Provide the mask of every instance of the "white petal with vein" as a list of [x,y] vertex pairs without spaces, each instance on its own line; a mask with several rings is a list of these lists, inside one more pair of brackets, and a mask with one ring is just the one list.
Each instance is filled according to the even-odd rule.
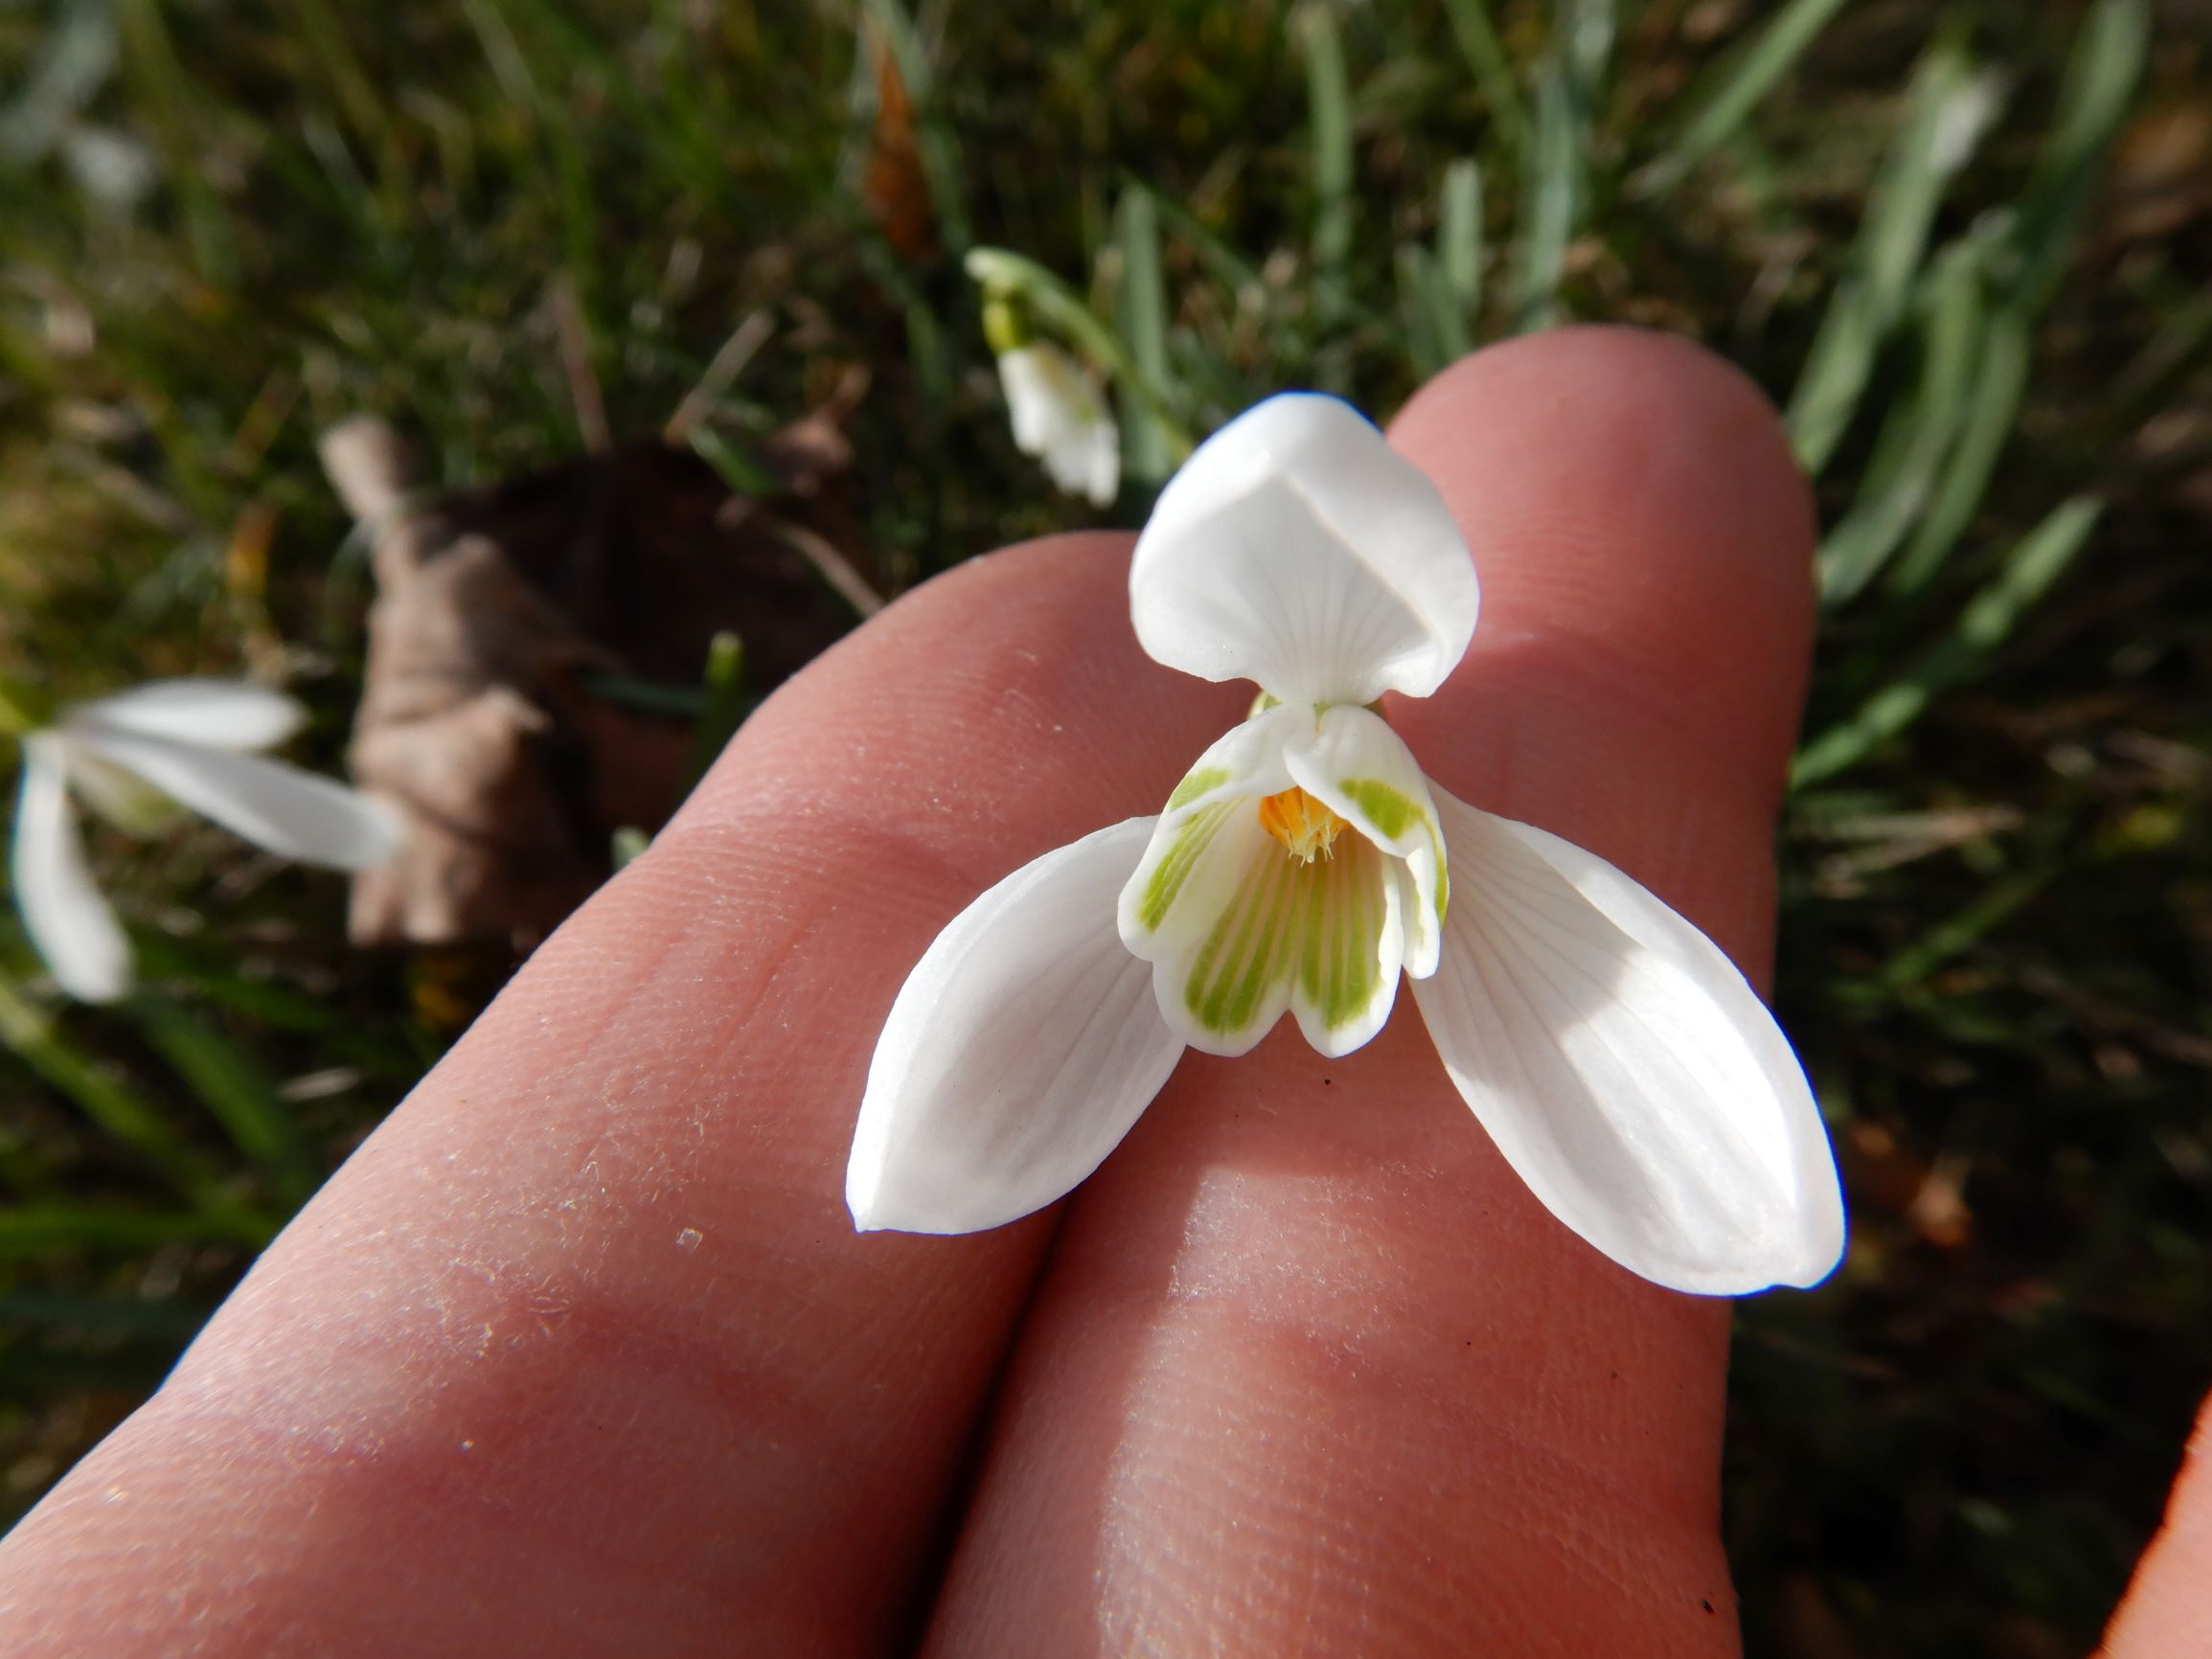
[[305,724],[306,709],[287,694],[246,682],[195,678],[154,681],[72,709],[65,723],[71,726],[91,722],[145,736],[240,751],[262,751],[283,743]]
[[1479,593],[1470,554],[1435,485],[1358,413],[1338,399],[1311,393],[1272,397],[1213,434],[1169,482],[1139,539],[1130,575],[1132,622],[1144,648],[1159,662],[1210,680],[1251,679],[1286,702],[1367,704],[1390,689],[1420,697],[1435,691],[1463,655],[1474,626]]
[[1116,900],[1149,840],[1153,821],[1143,817],[1112,827],[1032,861],[983,895],[938,935],[895,999],[871,1065],[847,1176],[847,1198],[858,1228],[949,1234],[992,1228],[1029,1214],[1063,1195],[1097,1169],[1162,1087],[1184,1046],[1160,1018],[1153,997],[1152,967],[1123,947],[1116,925]]
[[1452,1079],[1509,1162],[1556,1216],[1605,1254],[1646,1278],[1686,1292],[1735,1295],[1778,1284],[1811,1285],[1832,1271],[1843,1248],[1843,1216],[1832,1151],[1803,1071],[1762,1002],[1722,952],[1688,922],[1606,862],[1540,830],[1488,815],[1436,791],[1454,876],[1439,970],[1414,992]]
[[364,869],[387,860],[399,848],[399,830],[393,813],[350,787],[275,761],[218,749],[171,741],[89,723],[72,734],[71,740],[149,784],[190,808],[266,850],[308,863],[342,869]]
[[115,1001],[126,992],[132,979],[128,943],[116,918],[91,878],[67,794],[65,752],[60,739],[36,733],[25,739],[23,777],[11,852],[11,877],[16,904],[29,936],[65,992],[84,1002]]

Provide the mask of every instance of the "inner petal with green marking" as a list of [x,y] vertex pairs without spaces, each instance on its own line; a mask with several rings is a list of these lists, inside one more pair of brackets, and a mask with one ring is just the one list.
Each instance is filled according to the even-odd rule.
[[1388,1016],[1401,976],[1434,973],[1445,903],[1445,851],[1429,789],[1418,764],[1384,720],[1365,708],[1278,705],[1249,718],[1210,747],[1172,794],[1143,858],[1121,895],[1118,923],[1129,951],[1153,965],[1156,1000],[1171,1027],[1192,1046],[1225,1056],[1248,1051],[1288,1011],[1316,1050],[1335,1057],[1368,1041]]
[[1286,750],[1287,766],[1301,790],[1397,862],[1406,883],[1406,973],[1416,979],[1435,971],[1449,891],[1447,852],[1429,785],[1415,759],[1384,720],[1364,709],[1334,707],[1322,712],[1311,739]]
[[1401,885],[1390,873],[1391,857],[1310,797],[1288,803],[1278,797],[1218,799],[1175,826],[1141,886],[1132,948],[1154,964],[1155,989],[1163,1014],[1187,1041],[1209,1052],[1239,1055],[1257,1043],[1288,1010],[1310,1040],[1325,1054],[1344,1054],[1367,1040],[1388,1015],[1402,965]]

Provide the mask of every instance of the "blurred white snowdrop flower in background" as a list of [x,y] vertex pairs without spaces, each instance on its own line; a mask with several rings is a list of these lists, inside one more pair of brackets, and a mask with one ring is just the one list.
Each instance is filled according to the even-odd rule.
[[1049,342],[1034,341],[998,355],[997,365],[1017,448],[1039,459],[1056,485],[1065,493],[1083,495],[1099,508],[1111,504],[1118,489],[1120,464],[1118,426],[1100,390],[1066,352]]
[[994,355],[1016,448],[1039,460],[1060,491],[1084,496],[1099,508],[1111,504],[1119,489],[1121,457],[1119,427],[1101,389],[1071,354],[1057,344],[1032,336],[1016,306],[995,295],[984,303],[984,330]]
[[1479,600],[1473,563],[1439,492],[1360,416],[1336,398],[1292,394],[1266,400],[1216,433],[1168,484],[1138,543],[1129,576],[1133,628],[1152,658],[1210,681],[1256,681],[1255,713],[1201,755],[1157,816],[1131,819],[1041,856],[981,896],[936,938],[897,996],[872,1061],[848,1171],[847,1195],[857,1227],[948,1234],[999,1226],[1059,1198],[1096,1170],[1164,1084],[1185,1047],[1242,1056],[1288,1012],[1320,1054],[1338,1057],[1367,1042],[1390,1015],[1402,975],[1408,979],[1446,1072],[1508,1161],[1559,1219],[1614,1261],[1665,1286],[1712,1295],[1818,1282],[1840,1258],[1844,1222],[1833,1154],[1801,1067],[1756,993],[1716,944],[1621,872],[1551,833],[1481,811],[1437,788],[1374,706],[1385,692],[1425,697],[1443,685],[1471,642]]
[[399,846],[399,821],[380,805],[341,784],[260,756],[293,735],[305,721],[305,709],[285,694],[247,683],[199,679],[157,681],[67,710],[50,726],[23,734],[22,782],[11,860],[14,898],[29,936],[64,991],[83,1001],[108,1003],[127,993],[132,978],[130,948],[117,918],[92,878],[76,822],[75,800],[126,831],[144,834],[188,809],[281,856],[340,870],[362,869],[388,860]]

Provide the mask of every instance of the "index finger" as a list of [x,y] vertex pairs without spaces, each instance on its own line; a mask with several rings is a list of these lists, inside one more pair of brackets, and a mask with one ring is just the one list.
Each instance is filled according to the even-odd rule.
[[[1006,871],[1105,822],[1152,808],[1238,699],[1151,665],[1127,626],[1127,538],[1091,534],[980,558],[907,598],[811,667],[758,712],[678,823],[544,947],[469,1034],[273,1246],[153,1400],[91,1455],[0,1549],[0,1648],[16,1655],[174,1653],[187,1628],[205,1654],[285,1648],[332,1654],[727,1650],[833,1653],[878,1648],[913,1595],[940,1507],[1051,1227],[1045,1218],[955,1242],[855,1238],[841,1199],[844,1160],[876,1032],[901,980],[945,920]],[[1024,758],[1014,786],[979,780],[1008,752]]]

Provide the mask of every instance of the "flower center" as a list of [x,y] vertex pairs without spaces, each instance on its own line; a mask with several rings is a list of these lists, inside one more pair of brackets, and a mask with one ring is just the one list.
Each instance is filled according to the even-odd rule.
[[1317,856],[1328,856],[1337,836],[1348,827],[1347,821],[1300,788],[1296,787],[1263,798],[1258,808],[1262,827],[1287,848],[1292,856],[1310,864]]

